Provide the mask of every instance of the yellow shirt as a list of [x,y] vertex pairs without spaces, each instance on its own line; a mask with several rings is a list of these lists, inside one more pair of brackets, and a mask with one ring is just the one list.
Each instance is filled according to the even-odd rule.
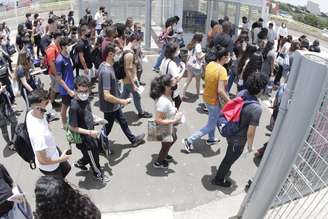
[[211,105],[217,105],[218,103],[218,85],[219,81],[227,81],[228,79],[226,68],[216,62],[212,61],[206,66],[205,73],[205,87],[204,91],[203,98],[205,102]]

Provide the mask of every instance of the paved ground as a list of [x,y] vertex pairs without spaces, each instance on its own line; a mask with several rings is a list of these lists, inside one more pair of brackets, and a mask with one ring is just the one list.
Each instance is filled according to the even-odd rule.
[[[106,185],[99,184],[89,172],[80,171],[74,167],[68,177],[68,181],[79,188],[91,198],[103,212],[115,212],[164,206],[173,206],[175,210],[182,211],[231,195],[235,195],[242,192],[246,183],[255,173],[256,167],[250,154],[243,155],[233,167],[231,177],[234,181],[234,186],[230,189],[220,190],[212,186],[209,182],[216,170],[217,166],[224,156],[226,148],[226,141],[220,137],[221,141],[218,145],[210,147],[205,145],[203,140],[199,141],[194,152],[190,154],[186,154],[181,143],[182,138],[186,137],[206,123],[207,116],[200,111],[198,105],[201,101],[196,99],[192,102],[182,104],[181,110],[186,114],[187,122],[178,127],[178,140],[169,153],[174,156],[175,161],[170,165],[167,171],[154,169],[151,164],[156,158],[161,144],[154,142],[149,142],[136,148],[130,148],[129,143],[116,123],[112,132],[109,137],[113,145],[115,153],[108,161],[102,157],[101,164],[112,180]],[[38,170],[30,170],[27,164],[16,155],[4,147],[4,140],[0,137],[1,152],[0,160],[8,169],[16,183],[21,186],[32,206],[34,207],[34,186],[37,179],[41,174]],[[148,57],[149,62],[144,65],[145,72],[142,79],[147,83],[146,89],[142,96],[142,104],[146,111],[154,112],[154,102],[148,97],[150,80],[157,75],[150,70],[155,57]],[[125,114],[129,119],[129,123],[133,133],[147,133],[147,119],[138,120],[133,105],[130,105],[124,109]],[[256,136],[255,146],[259,147],[267,140],[265,127],[270,116],[269,110],[265,110],[262,117],[261,124]],[[51,122],[51,126],[58,144],[62,149],[68,148],[61,125],[60,121]],[[97,105],[98,98],[94,98],[92,102],[94,111],[97,115],[102,116]],[[70,162],[77,160],[81,155],[77,149],[73,147],[73,157]],[[23,98],[18,98],[18,111],[24,110]],[[195,85],[191,84],[189,91],[193,92]],[[42,80],[48,82],[47,77],[41,76]]]

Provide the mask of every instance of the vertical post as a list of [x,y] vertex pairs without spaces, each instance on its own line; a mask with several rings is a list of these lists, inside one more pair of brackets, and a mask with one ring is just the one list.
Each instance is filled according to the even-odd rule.
[[148,50],[151,48],[151,28],[152,10],[152,0],[146,0],[146,8],[145,25],[145,49]]
[[213,9],[214,3],[213,5],[214,1],[212,0],[208,0],[207,3],[207,17],[206,22],[205,33],[207,33],[208,32],[210,27],[211,21],[213,18]]
[[[328,85],[328,70],[326,64],[327,61],[323,56],[313,58],[307,54],[296,52],[287,87],[283,96],[274,130],[259,168],[256,174],[253,182],[243,202],[239,211],[238,216],[244,219],[264,218],[274,199],[288,175],[298,155],[299,151],[303,146],[306,139],[311,131],[311,125],[315,118],[316,112],[321,105],[321,101],[324,95],[325,90]],[[308,72],[316,68],[315,74],[310,76]],[[303,99],[307,100],[305,105]],[[326,60],[326,62],[322,62],[321,60]]]
[[248,6],[248,21],[251,22],[252,16],[252,6]]
[[82,19],[83,15],[83,0],[78,0],[79,10],[79,20]]
[[235,36],[238,36],[239,25],[240,21],[240,17],[241,3],[236,3],[236,8],[235,23]]
[[161,15],[160,20],[160,25],[161,27],[164,26],[164,0],[161,0],[160,3],[160,17]]
[[224,6],[225,4],[224,9],[224,16],[227,16],[228,15],[228,11],[229,3],[228,2],[224,2]]

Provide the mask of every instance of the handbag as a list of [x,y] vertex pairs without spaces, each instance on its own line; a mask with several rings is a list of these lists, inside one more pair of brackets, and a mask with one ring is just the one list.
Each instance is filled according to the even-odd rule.
[[195,47],[192,52],[192,54],[193,55],[189,56],[187,64],[191,70],[194,75],[200,75],[202,72],[202,65],[201,61],[198,60],[194,53],[195,53]]
[[172,137],[173,131],[173,126],[172,124],[168,125],[162,125],[158,124],[153,120],[148,120],[148,133],[147,140],[150,141],[161,141],[165,140],[169,142],[169,141],[173,141],[173,135]]
[[65,135],[67,140],[69,144],[80,144],[82,143],[82,139],[80,134],[75,132],[71,130],[71,126],[69,124],[69,119],[68,117],[68,121],[65,128]]

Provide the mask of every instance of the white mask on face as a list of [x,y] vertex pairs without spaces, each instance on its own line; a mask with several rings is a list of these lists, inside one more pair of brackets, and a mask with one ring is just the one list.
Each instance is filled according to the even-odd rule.
[[175,55],[173,56],[178,57],[180,54],[180,49],[178,49],[175,53]]
[[246,51],[247,46],[247,42],[243,42],[242,45],[242,51]]
[[89,97],[89,94],[87,93],[79,93],[78,91],[77,96],[81,101],[87,101]]

